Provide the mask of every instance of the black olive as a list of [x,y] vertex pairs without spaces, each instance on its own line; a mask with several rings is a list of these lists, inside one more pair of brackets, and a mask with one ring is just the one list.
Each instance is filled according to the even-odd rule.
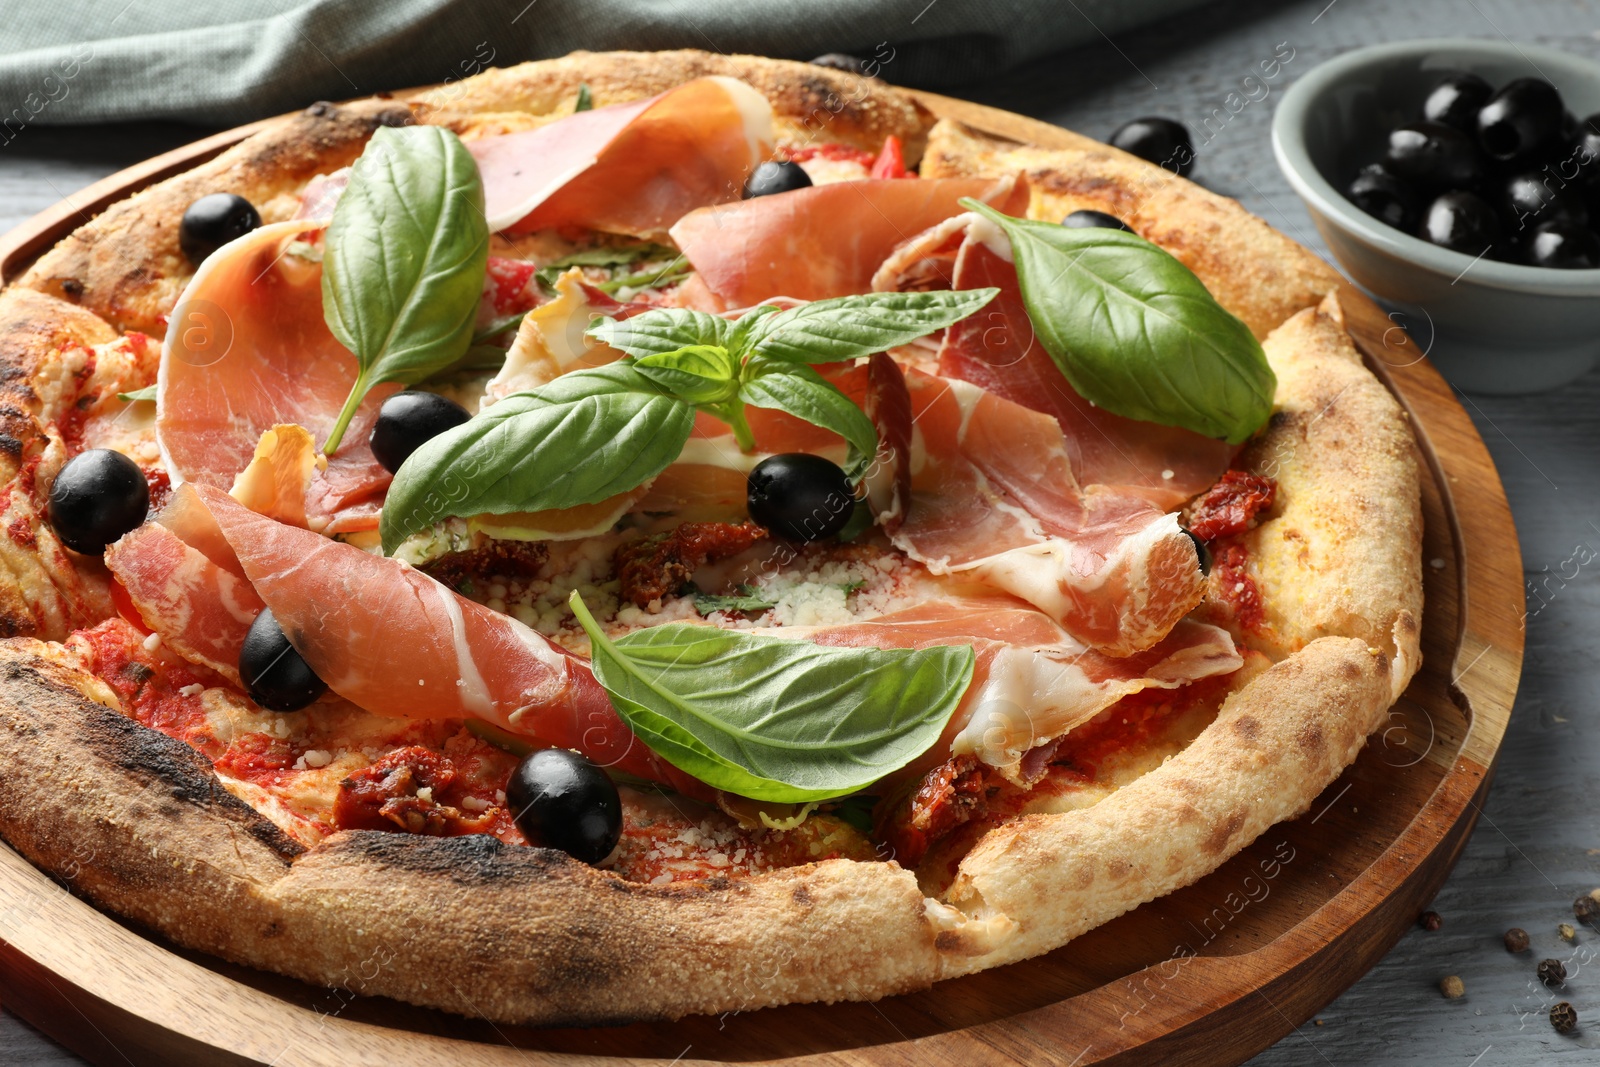
[[1455,73],[1443,77],[1425,99],[1422,108],[1422,118],[1427,121],[1448,125],[1474,136],[1477,131],[1477,114],[1493,93],[1493,87],[1482,78],[1470,73]]
[[1392,173],[1419,186],[1435,189],[1457,188],[1473,184],[1481,178],[1485,170],[1484,161],[1472,139],[1457,129],[1439,123],[1421,122],[1400,127],[1390,132],[1385,164]]
[[179,244],[186,257],[196,266],[225,244],[259,227],[262,221],[257,209],[243,197],[228,193],[215,193],[201,197],[190,204],[182,216],[179,231]]
[[865,60],[845,53],[834,52],[821,55],[809,61],[813,65],[844,71],[854,74],[863,75],[868,75],[868,66]]
[[790,540],[809,542],[836,535],[848,524],[856,503],[850,482],[841,468],[825,458],[807,453],[785,453],[769,457],[755,466],[747,479],[747,504],[750,517],[768,530]]
[[1364,211],[1388,225],[1407,232],[1414,230],[1420,215],[1420,199],[1415,189],[1379,164],[1374,164],[1362,169],[1346,190],[1349,199]]
[[325,692],[327,687],[292,645],[270,609],[263,608],[250,627],[240,651],[239,670],[248,694],[260,707],[279,712],[296,711],[309,705]]
[[1562,269],[1600,269],[1600,238],[1586,228],[1567,220],[1559,220],[1542,224],[1535,229],[1524,247],[1524,257],[1531,266]]
[[1509,82],[1493,95],[1479,112],[1477,122],[1478,139],[1484,150],[1495,159],[1503,161],[1533,156],[1559,136],[1565,110],[1559,92],[1547,81],[1537,78],[1521,78]]
[[374,456],[385,469],[394,474],[415,450],[434,437],[468,421],[471,416],[462,406],[440,395],[418,390],[403,390],[387,398],[381,406],[369,442]]
[[1504,221],[1510,231],[1519,232],[1547,222],[1566,221],[1581,227],[1588,224],[1588,210],[1576,189],[1567,187],[1560,179],[1545,171],[1526,171],[1511,175],[1504,183],[1503,192]]
[[1502,231],[1499,219],[1488,203],[1473,193],[1458,190],[1442,194],[1430,204],[1424,215],[1419,236],[1439,246],[1472,256],[1480,256],[1501,242]]
[[1121,230],[1130,233],[1135,232],[1124,221],[1108,213],[1087,209],[1081,209],[1069,213],[1062,221],[1063,226],[1069,228],[1104,228]]
[[768,161],[760,164],[744,184],[743,195],[746,199],[793,191],[809,187],[813,184],[809,176],[800,164],[789,161]]
[[1161,117],[1149,116],[1133,120],[1119,127],[1111,136],[1108,144],[1183,176],[1187,176],[1192,170],[1196,159],[1194,145],[1187,129],[1181,122]]
[[1563,178],[1572,173],[1579,184],[1592,188],[1600,188],[1600,113],[1585,119],[1579,126],[1569,154],[1570,162],[1560,169]]
[[62,467],[51,487],[48,504],[49,522],[62,543],[75,551],[90,555],[102,554],[106,546],[144,523],[149,507],[149,487],[143,472],[131,459],[111,449],[91,449],[81,453]]
[[531,753],[516,766],[505,788],[507,803],[517,826],[533,846],[558,849],[585,863],[594,864],[606,858],[618,844],[622,827],[621,801],[616,786],[602,768],[580,753],[564,749],[545,749]]

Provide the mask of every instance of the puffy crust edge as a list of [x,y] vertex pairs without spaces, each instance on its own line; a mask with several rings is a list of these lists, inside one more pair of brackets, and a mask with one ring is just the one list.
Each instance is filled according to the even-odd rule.
[[[1279,498],[1270,516],[1237,540],[1246,548],[1249,572],[1261,592],[1266,624],[1263,633],[1245,633],[1247,642],[1280,657],[1324,636],[1354,637],[1388,652],[1395,662],[1392,697],[1397,699],[1418,667],[1423,595],[1421,567],[1423,524],[1420,494],[1420,458],[1406,411],[1363,363],[1346,329],[1336,292],[1316,307],[1303,310],[1269,335],[1263,347],[1280,383],[1270,426],[1240,458],[1240,465],[1277,481]],[[1225,601],[1213,571],[1209,593],[1213,603]]]
[[159,338],[165,334],[166,318],[194,270],[178,245],[178,223],[186,207],[202,194],[231,191],[253,202],[267,223],[286,220],[298,209],[298,193],[313,176],[351,164],[374,129],[382,125],[401,125],[411,121],[410,109],[397,102],[373,99],[338,105],[320,103],[274,122],[208,162],[159,183],[113,205],[69,235],[37,261],[16,283],[76,303],[100,316],[120,331],[137,330]]
[[45,519],[45,493],[66,453],[50,435],[45,424],[59,418],[67,372],[63,352],[110,342],[116,332],[92,313],[45,294],[12,287],[0,293],[0,485],[0,634],[0,638],[25,636],[62,640],[70,630],[111,612],[111,604],[103,569],[68,554]]
[[1299,310],[1314,305],[1343,281],[1336,271],[1315,255],[1275,230],[1236,202],[1119,150],[1084,139],[1080,148],[1050,149],[1022,146],[988,137],[954,120],[940,120],[932,129],[920,172],[928,178],[968,177],[1021,171],[1031,184],[1029,217],[1057,221],[1076,209],[1100,210],[1121,218],[1139,234],[1164,248],[1193,271],[1222,305],[1246,323],[1259,339]]
[[422,120],[447,125],[462,134],[509,132],[539,124],[537,119],[571,113],[581,84],[588,84],[596,107],[648,97],[698,77],[722,74],[744,80],[766,96],[774,108],[776,133],[781,143],[800,144],[815,140],[838,141],[876,152],[889,134],[902,138],[908,163],[920,158],[933,117],[909,96],[878,80],[801,62],[746,55],[727,55],[695,50],[651,52],[576,52],[564,57],[491,70],[419,95],[413,101]]
[[876,998],[927,986],[938,974],[935,932],[912,874],[896,865],[832,860],[754,878],[659,887],[629,883],[549,850],[506,846],[487,836],[440,839],[374,832],[343,833],[309,853],[227,791],[205,759],[187,746],[94,701],[113,699],[96,679],[49,657],[50,645],[17,639],[0,645],[0,755],[9,783],[0,793],[0,824],[17,850],[93,902],[151,927],[188,947],[311,982],[501,1021],[550,1025],[583,1025],[750,1009],[788,1002]]
[[[1351,763],[1390,705],[1390,657],[1356,639],[1323,638],[1270,668],[1227,699],[1217,719],[1181,754],[1090,808],[1063,814],[1026,816],[989,832],[963,861],[945,900],[958,911],[941,941],[945,977],[969,973],[1046,952],[1150,900],[1190,884],[1217,868],[1274,824],[1300,814]],[[1009,937],[990,936],[996,925],[1010,927]],[[976,936],[968,936],[967,920],[978,925]]]

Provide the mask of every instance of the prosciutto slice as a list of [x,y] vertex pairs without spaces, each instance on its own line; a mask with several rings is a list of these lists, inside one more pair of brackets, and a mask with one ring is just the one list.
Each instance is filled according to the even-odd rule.
[[960,381],[911,370],[905,375],[912,422],[909,505],[873,501],[892,542],[935,574],[966,573],[1037,606],[1079,640],[1109,655],[1128,655],[1155,646],[1202,597],[1204,580],[1195,548],[1175,518],[1137,495],[1077,483],[1066,438],[1054,419]]
[[[326,221],[304,220],[264,226],[208,256],[178,300],[163,346],[158,381],[156,435],[172,481],[227,488],[249,464],[263,435],[278,424],[300,424],[319,443],[327,438],[359,371],[354,356],[332,336],[322,317],[321,264],[287,251],[289,244],[322,228]],[[373,457],[367,442],[381,402],[400,387],[389,383],[370,390],[353,420],[338,451],[315,476],[306,495],[307,522],[321,529],[345,512],[372,514],[391,477]]]
[[659,235],[688,212],[700,207],[738,199],[748,174],[768,153],[772,140],[772,109],[765,97],[743,82],[722,75],[697,79],[649,99],[581,112],[533,130],[472,140],[467,147],[477,161],[484,186],[487,216],[491,229],[515,233],[561,227],[575,227],[636,236]]
[[263,606],[192,486],[183,486],[158,516],[109,546],[104,559],[146,626],[185,659],[210,667],[235,684],[241,684],[238,668],[239,655],[247,630]]
[[271,609],[293,645],[336,694],[375,714],[414,718],[479,718],[547,745],[578,748],[606,767],[691,790],[693,782],[649,751],[627,728],[583,660],[566,653],[518,621],[460,596],[443,584],[397,560],[385,558],[255,514],[215,488],[199,487],[196,491],[234,551],[260,599]]
[[899,244],[962,212],[960,198],[975,197],[1009,211],[1020,211],[1026,204],[1026,187],[1010,178],[998,182],[981,179],[900,180],[878,179],[838,182],[701,209],[685,216],[672,227],[671,236],[697,272],[679,300],[713,310],[751,306],[781,295],[807,301],[869,292],[874,275]]
[[1244,662],[1228,633],[1216,627],[1184,619],[1150,649],[1128,657],[1109,657],[1086,647],[1047,615],[1027,604],[1005,596],[953,591],[950,595],[901,611],[839,627],[768,629],[772,636],[797,637],[832,646],[916,648],[960,643],[971,645],[977,653],[974,680],[945,730],[941,741],[896,777],[916,777],[952,756],[971,754],[1019,784],[1026,784],[1023,763],[1026,752],[1060,738],[1125,696],[1153,687],[1170,689],[1237,670]]
[[1063,429],[1073,473],[1081,484],[1103,486],[1139,495],[1162,509],[1175,508],[1214,483],[1227,468],[1236,448],[1187,430],[1123,418],[1092,405],[1074,390],[1035,336],[1023,302],[1009,243],[1002,231],[971,213],[921,235],[885,264],[873,281],[878,288],[924,287],[906,283],[948,276],[950,287],[961,289],[997,287],[1001,293],[978,313],[947,329],[938,357],[940,375],[970,382],[997,396],[1054,417]]

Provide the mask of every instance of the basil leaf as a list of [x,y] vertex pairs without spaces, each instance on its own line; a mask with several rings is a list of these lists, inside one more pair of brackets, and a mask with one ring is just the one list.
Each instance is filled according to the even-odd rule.
[[568,603],[591,640],[593,670],[621,716],[648,747],[679,768],[714,787],[758,800],[798,804],[851,794],[907,764],[935,744],[972,680],[975,658],[972,647],[957,645],[918,649],[836,648],[691,624],[667,624],[608,639],[575,591]]
[[1246,441],[1270,416],[1277,381],[1258,342],[1243,323],[1220,306],[1194,274],[1163,249],[1135,235],[1112,229],[1078,229],[1008,217],[977,201],[964,199],[961,204],[999,225],[1011,241],[1022,296],[1037,337],[1073,387],[1090,402],[1125,417],[1179,427],[1236,444]]
[[612,296],[624,288],[628,288],[636,291],[670,286],[684,279],[692,271],[684,257],[680,256],[665,266],[654,270],[648,270],[613,278],[607,281],[599,283],[594,287]]
[[917,339],[971,315],[993,299],[999,289],[866,294],[820,300],[762,318],[749,329],[749,354],[802,363],[836,362],[865,357]]
[[574,113],[584,112],[592,109],[593,105],[591,89],[587,83],[580,83],[574,109]]
[[878,442],[877,431],[870,419],[858,405],[808,365],[756,358],[746,366],[746,379],[739,395],[745,403],[756,407],[780,410],[812,424],[839,434],[850,445],[846,473],[853,482],[860,478],[876,454]]
[[334,453],[352,416],[370,388],[385,381],[414,384],[457,361],[470,344],[484,280],[489,240],[481,183],[474,159],[454,134],[436,126],[380,127],[352,168],[349,184],[339,200],[325,235],[322,282],[324,315],[331,333],[358,358],[359,375],[323,450]]
[[739,390],[737,365],[727,350],[719,345],[692,345],[670,352],[658,353],[638,359],[633,364],[641,374],[678,396],[694,404],[720,404],[733,398]]
[[677,458],[689,437],[696,412],[691,404],[669,395],[627,363],[566,373],[538,390],[508,396],[464,424],[428,440],[403,463],[389,490],[380,519],[383,550],[391,554],[405,538],[447,517],[561,509],[601,501],[646,483]]
[[716,611],[765,611],[775,607],[777,602],[767,599],[759,594],[755,586],[748,584],[741,584],[739,595],[712,595],[697,592],[694,596],[694,603],[697,611],[704,616]]
[[153,384],[136,391],[116,394],[118,399],[126,402],[149,401],[154,402],[157,397],[157,385]]
[[636,358],[674,351],[692,346],[723,346],[731,326],[726,319],[704,312],[673,308],[647,311],[624,320],[596,319],[587,332],[588,336]]
[[490,325],[474,334],[471,341],[471,345],[480,345],[506,333],[519,329],[528,312],[523,312],[495,319]]

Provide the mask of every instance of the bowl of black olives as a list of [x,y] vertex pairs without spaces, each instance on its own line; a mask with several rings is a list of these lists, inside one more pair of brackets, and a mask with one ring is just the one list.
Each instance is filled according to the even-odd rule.
[[1412,334],[1415,352],[1423,350],[1458,387],[1485,392],[1524,393],[1554,388],[1588,372],[1600,356],[1600,66],[1560,50],[1496,40],[1436,39],[1392,43],[1352,51],[1313,69],[1286,91],[1274,116],[1273,141],[1277,160],[1345,272]]

